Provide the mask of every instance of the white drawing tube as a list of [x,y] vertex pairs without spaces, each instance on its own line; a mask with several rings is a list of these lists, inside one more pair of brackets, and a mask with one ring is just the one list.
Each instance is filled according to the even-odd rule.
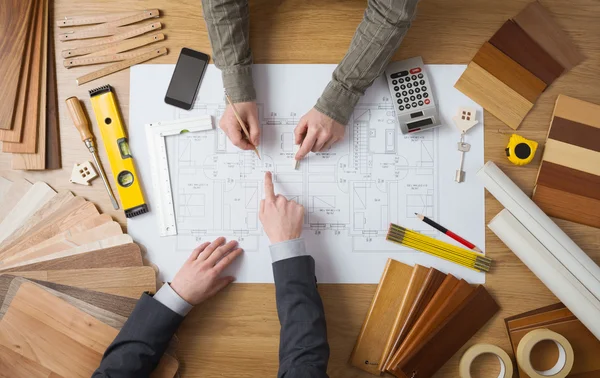
[[506,209],[512,213],[525,228],[559,261],[600,301],[600,267],[578,246],[507,176],[492,162],[488,162],[477,174],[486,188]]

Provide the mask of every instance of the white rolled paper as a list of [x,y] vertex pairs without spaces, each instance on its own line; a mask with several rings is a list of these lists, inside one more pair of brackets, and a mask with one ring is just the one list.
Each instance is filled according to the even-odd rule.
[[505,208],[487,225],[522,261],[569,309],[590,331],[594,336],[600,340],[600,303],[578,279],[546,249],[533,234]]
[[488,162],[477,174],[486,188],[549,252],[589,290],[596,299],[600,301],[600,267],[555,224],[519,187],[492,162]]

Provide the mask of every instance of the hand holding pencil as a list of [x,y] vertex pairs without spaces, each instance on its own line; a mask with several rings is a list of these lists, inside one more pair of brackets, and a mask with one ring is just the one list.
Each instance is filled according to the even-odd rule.
[[255,102],[249,102],[233,103],[227,94],[226,96],[228,104],[221,118],[219,126],[225,133],[234,145],[243,150],[254,150],[259,156],[257,147],[260,141],[260,129],[257,106]]

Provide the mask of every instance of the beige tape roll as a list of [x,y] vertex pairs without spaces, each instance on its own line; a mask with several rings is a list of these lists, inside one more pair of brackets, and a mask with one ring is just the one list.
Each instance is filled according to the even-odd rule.
[[[556,378],[565,378],[570,372],[573,366],[574,358],[573,348],[567,339],[563,336],[547,329],[537,329],[526,334],[519,343],[516,354],[517,362],[520,368],[531,378],[545,378],[549,377]],[[533,368],[530,357],[531,352],[535,345],[544,340],[550,340],[555,342],[559,351],[558,361],[554,367],[545,371],[539,371]]]
[[480,355],[489,353],[496,355],[499,361],[501,368],[498,378],[512,378],[514,369],[512,361],[507,353],[502,349],[497,346],[489,344],[475,344],[468,349],[463,355],[460,361],[459,368],[460,378],[471,378],[470,369],[473,362]]

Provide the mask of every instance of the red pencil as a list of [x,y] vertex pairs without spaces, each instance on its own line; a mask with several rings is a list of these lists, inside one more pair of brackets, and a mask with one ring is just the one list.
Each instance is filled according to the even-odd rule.
[[473,244],[456,234],[442,226],[438,224],[434,221],[420,214],[414,213],[418,218],[449,237],[457,241],[472,250],[476,252],[483,252]]

